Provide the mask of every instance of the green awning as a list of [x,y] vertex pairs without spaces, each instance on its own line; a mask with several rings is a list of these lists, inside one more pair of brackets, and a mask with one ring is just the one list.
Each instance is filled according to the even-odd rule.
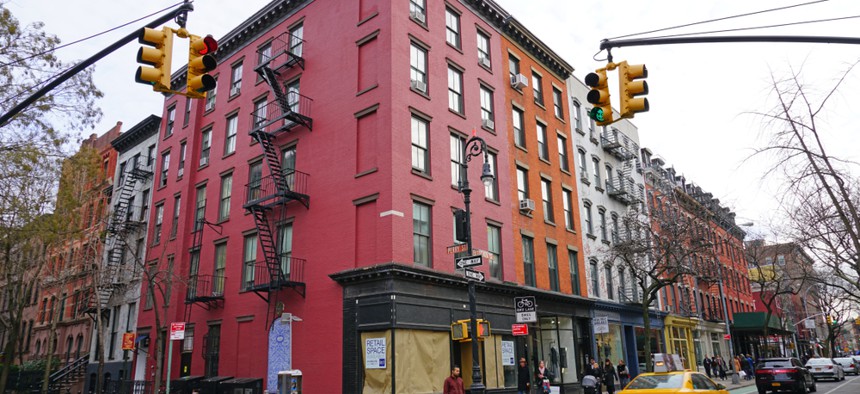
[[[759,333],[763,334],[765,325],[766,312],[738,312],[733,315],[734,319],[732,326],[732,330],[736,332]],[[787,329],[783,328],[781,319],[773,313],[767,323],[768,334],[791,334],[793,331],[789,328]]]

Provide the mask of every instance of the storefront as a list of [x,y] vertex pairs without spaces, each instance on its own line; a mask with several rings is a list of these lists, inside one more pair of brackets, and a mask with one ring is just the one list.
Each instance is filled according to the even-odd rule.
[[693,338],[693,329],[696,328],[698,319],[688,318],[670,314],[665,317],[664,322],[664,326],[665,338],[668,352],[674,354],[678,354],[682,362],[685,369],[695,369],[694,363],[697,359],[696,354],[696,350]]
[[[608,333],[594,334],[594,344],[592,351],[593,357],[601,363],[608,358],[616,366],[620,360],[625,360],[632,377],[645,370],[645,338],[644,321],[640,304],[623,304],[599,300],[594,302],[592,317],[607,317],[608,323]],[[663,329],[663,314],[656,311],[651,311],[649,321],[651,332],[651,354],[665,351],[661,333]]]
[[795,354],[789,347],[793,331],[783,327],[783,321],[778,317],[772,314],[768,320],[766,312],[742,312],[734,314],[734,321],[732,325],[732,331],[735,341],[734,345],[736,350],[744,354],[753,354],[754,358],[787,356]]
[[730,358],[728,348],[728,342],[725,338],[726,331],[724,323],[720,322],[704,320],[698,320],[698,324],[693,331],[694,348],[697,365],[700,371],[704,372],[702,361],[706,357],[713,357],[718,355],[725,359]]
[[[466,388],[472,384],[472,343],[451,340],[451,323],[469,318],[469,313],[466,281],[460,276],[395,264],[388,264],[365,269],[337,273],[331,276],[344,288],[343,393],[391,393],[442,392],[442,384],[454,365],[459,365]],[[494,393],[515,393],[517,383],[517,360],[522,357],[527,358],[530,373],[542,359],[552,374],[552,385],[559,387],[559,392],[577,392],[585,358],[591,352],[590,303],[588,299],[502,283],[479,283],[476,288],[478,318],[489,320],[491,327],[491,337],[479,342],[479,362],[485,386]],[[534,296],[537,303],[538,322],[528,324],[528,335],[512,336],[512,324],[516,323],[514,297]]]

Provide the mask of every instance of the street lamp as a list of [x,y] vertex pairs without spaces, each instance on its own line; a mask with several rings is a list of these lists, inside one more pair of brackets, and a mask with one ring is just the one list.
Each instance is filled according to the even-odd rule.
[[[463,159],[461,165],[461,180],[459,184],[459,191],[463,194],[465,209],[464,227],[468,253],[472,253],[472,245],[470,211],[470,197],[472,190],[469,185],[468,178],[468,164],[472,158],[483,154],[484,160],[481,179],[485,186],[489,187],[494,182],[494,176],[488,160],[488,154],[485,141],[481,137],[473,136],[464,144]],[[482,382],[482,376],[479,362],[478,339],[475,280],[467,278],[470,313],[470,323],[472,351],[472,383],[469,390],[473,394],[482,394],[486,390]]]

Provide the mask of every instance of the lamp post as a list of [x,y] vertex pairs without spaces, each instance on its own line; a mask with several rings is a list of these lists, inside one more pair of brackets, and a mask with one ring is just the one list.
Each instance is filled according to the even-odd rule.
[[[461,179],[459,183],[459,191],[463,194],[465,210],[464,227],[468,253],[472,253],[472,245],[470,211],[470,196],[472,191],[468,181],[468,164],[472,158],[483,154],[484,158],[481,179],[485,186],[490,186],[495,179],[488,161],[488,154],[485,141],[481,137],[473,136],[464,144],[463,159],[461,165]],[[481,394],[485,392],[480,365],[478,361],[479,353],[478,348],[479,344],[478,339],[475,280],[467,278],[470,314],[470,336],[472,348],[472,383],[469,390],[473,394]]]

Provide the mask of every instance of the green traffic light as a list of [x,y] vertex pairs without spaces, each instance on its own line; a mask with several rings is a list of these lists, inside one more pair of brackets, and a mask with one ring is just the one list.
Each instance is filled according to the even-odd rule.
[[603,122],[605,118],[604,117],[604,112],[602,108],[596,107],[591,109],[591,111],[589,111],[589,117],[594,120],[599,122]]

